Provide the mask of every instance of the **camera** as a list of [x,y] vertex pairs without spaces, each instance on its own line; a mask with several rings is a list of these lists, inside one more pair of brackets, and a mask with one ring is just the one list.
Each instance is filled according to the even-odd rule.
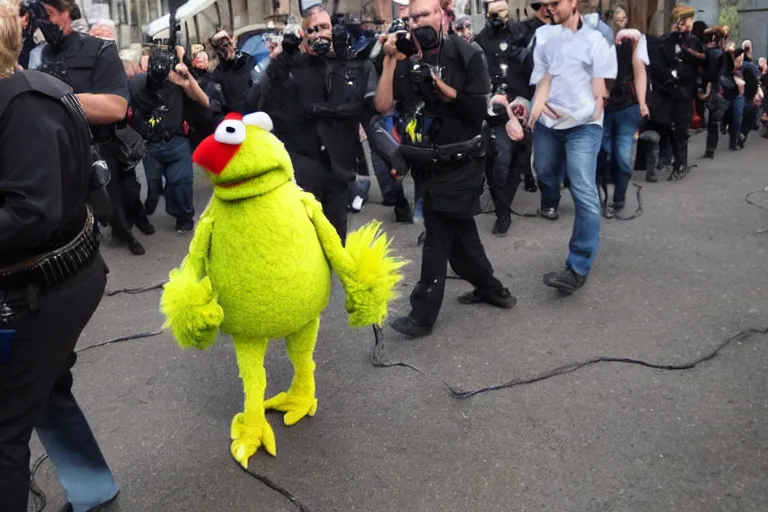
[[148,62],[148,67],[147,74],[156,82],[160,82],[164,81],[175,67],[177,58],[175,52],[176,51],[158,47],[153,50]]

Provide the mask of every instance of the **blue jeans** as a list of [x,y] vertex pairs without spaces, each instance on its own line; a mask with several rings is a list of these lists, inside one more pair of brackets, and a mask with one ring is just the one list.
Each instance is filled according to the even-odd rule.
[[[193,178],[192,155],[190,144],[188,138],[176,136],[168,142],[148,143],[143,161],[147,182],[147,194],[146,207],[148,215],[153,213],[161,194],[165,197],[166,212],[177,219],[186,220],[192,219],[194,215],[193,194]],[[165,180],[165,187],[163,188],[163,176]]]
[[603,126],[603,134],[602,145],[597,164],[597,173],[599,180],[612,178],[615,185],[613,196],[613,203],[624,202],[626,193],[632,174],[632,168],[631,155],[634,136],[639,127],[641,119],[639,104],[621,109],[605,111]]
[[746,104],[744,96],[738,96],[732,100],[731,111],[732,116],[729,125],[729,141],[731,149],[735,149],[739,141],[739,137],[741,133],[742,120]]
[[557,207],[560,194],[560,186],[565,172],[570,182],[570,191],[575,204],[575,218],[566,265],[579,275],[586,276],[590,271],[598,250],[601,215],[599,198],[595,178],[598,153],[602,142],[603,130],[599,125],[591,124],[560,130],[550,129],[538,122],[533,132],[534,165],[541,185],[542,207]]

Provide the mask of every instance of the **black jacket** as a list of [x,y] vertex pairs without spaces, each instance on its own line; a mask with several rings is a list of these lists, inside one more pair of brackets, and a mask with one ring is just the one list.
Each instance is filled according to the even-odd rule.
[[[59,100],[34,92],[26,92],[15,97],[0,114],[0,268],[22,262],[34,256],[48,252],[63,246],[74,238],[84,226],[90,175],[90,137],[83,122],[78,122]],[[9,78],[0,80],[0,101],[30,73],[36,71],[18,72]],[[51,81],[56,79],[41,77]]]

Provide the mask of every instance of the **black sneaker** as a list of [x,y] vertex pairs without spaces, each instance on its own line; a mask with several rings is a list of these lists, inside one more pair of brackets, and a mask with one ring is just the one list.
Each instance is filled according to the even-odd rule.
[[501,237],[507,236],[511,223],[511,218],[509,217],[496,218],[494,226],[492,230],[492,234]]
[[128,247],[131,253],[135,255],[145,255],[145,249],[143,245],[139,241],[134,238],[128,241]]
[[476,289],[461,295],[458,299],[461,304],[469,304],[486,303],[504,309],[512,309],[516,305],[517,300],[507,288],[502,288],[489,295],[482,295],[478,294]]
[[625,203],[624,201],[614,201],[609,207],[612,212],[615,213],[621,212],[624,209]]
[[546,208],[540,207],[537,211],[539,215],[550,220],[557,220],[559,217],[559,215],[556,208]]
[[178,233],[186,233],[192,231],[194,228],[194,221],[191,219],[177,219],[175,228]]
[[413,224],[413,215],[410,206],[407,204],[400,206],[395,206],[394,210],[396,223],[401,224]]
[[146,235],[151,235],[155,233],[155,228],[150,222],[146,215],[142,215],[137,218],[135,224],[137,228],[141,232]]
[[[113,503],[118,506],[117,500],[119,493],[104,503],[88,509],[88,512],[106,512],[110,510],[110,508],[117,509],[117,507],[110,507]],[[73,507],[71,503],[68,503],[62,507],[59,512],[73,512]]]
[[691,170],[693,166],[685,166],[687,167],[673,169],[668,178],[668,181],[675,181],[680,180],[684,178],[688,175]]
[[548,273],[543,276],[543,281],[545,285],[559,290],[565,293],[571,294],[583,286],[587,280],[587,276],[582,276],[576,273],[571,268],[567,268],[559,272],[552,272]]
[[419,324],[416,320],[409,316],[403,316],[395,319],[390,325],[395,331],[405,336],[413,338],[422,337],[431,334],[433,327]]
[[709,151],[708,149],[702,157],[703,158],[710,159],[714,159],[714,155],[715,155],[714,151]]
[[538,191],[537,181],[532,177],[534,176],[526,175],[524,177],[524,188],[527,192],[534,193]]

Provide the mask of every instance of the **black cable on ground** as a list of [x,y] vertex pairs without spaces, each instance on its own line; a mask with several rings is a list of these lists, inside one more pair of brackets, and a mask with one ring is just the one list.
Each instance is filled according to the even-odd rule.
[[[749,204],[757,207],[764,210],[768,210],[766,206],[755,202],[750,199],[752,196],[763,193],[768,193],[768,187],[748,193],[745,197],[745,201]],[[755,231],[754,234],[760,234],[768,232],[768,228],[764,228]]]
[[273,490],[277,492],[289,500],[296,508],[298,512],[311,512],[309,508],[305,505],[294,495],[286,489],[265,476],[250,469],[243,468],[243,466],[237,463],[238,467],[248,474]]
[[[630,183],[635,187],[637,204],[635,212],[631,215],[627,217],[622,217],[615,213],[610,216],[607,212],[608,197],[607,184],[602,187],[598,187],[598,194],[600,199],[601,205],[602,216],[607,219],[614,219],[622,221],[627,221],[632,220],[642,215],[643,211],[642,199],[641,194],[644,187],[634,182]],[[599,194],[602,189],[603,194]]]
[[124,288],[113,290],[106,290],[104,294],[105,296],[110,297],[121,293],[132,294],[137,294],[153,290],[162,288],[168,281],[167,280],[156,283],[147,286],[135,288]]
[[[743,340],[757,334],[768,334],[768,327],[745,329],[727,339],[713,349],[693,361],[677,364],[666,364],[654,363],[632,358],[605,356],[598,356],[579,362],[572,362],[529,377],[515,379],[502,383],[472,390],[463,390],[451,385],[441,378],[437,377],[453,398],[463,399],[498,390],[506,389],[540,382],[558,376],[574,372],[582,368],[599,363],[621,363],[638,365],[654,369],[673,371],[689,370],[704,362],[711,360],[721,351],[733,342]],[[405,361],[382,361],[379,355],[384,345],[384,335],[380,327],[373,326],[374,344],[370,356],[370,361],[373,366],[379,368],[405,367],[424,375],[429,376],[430,374]]]

